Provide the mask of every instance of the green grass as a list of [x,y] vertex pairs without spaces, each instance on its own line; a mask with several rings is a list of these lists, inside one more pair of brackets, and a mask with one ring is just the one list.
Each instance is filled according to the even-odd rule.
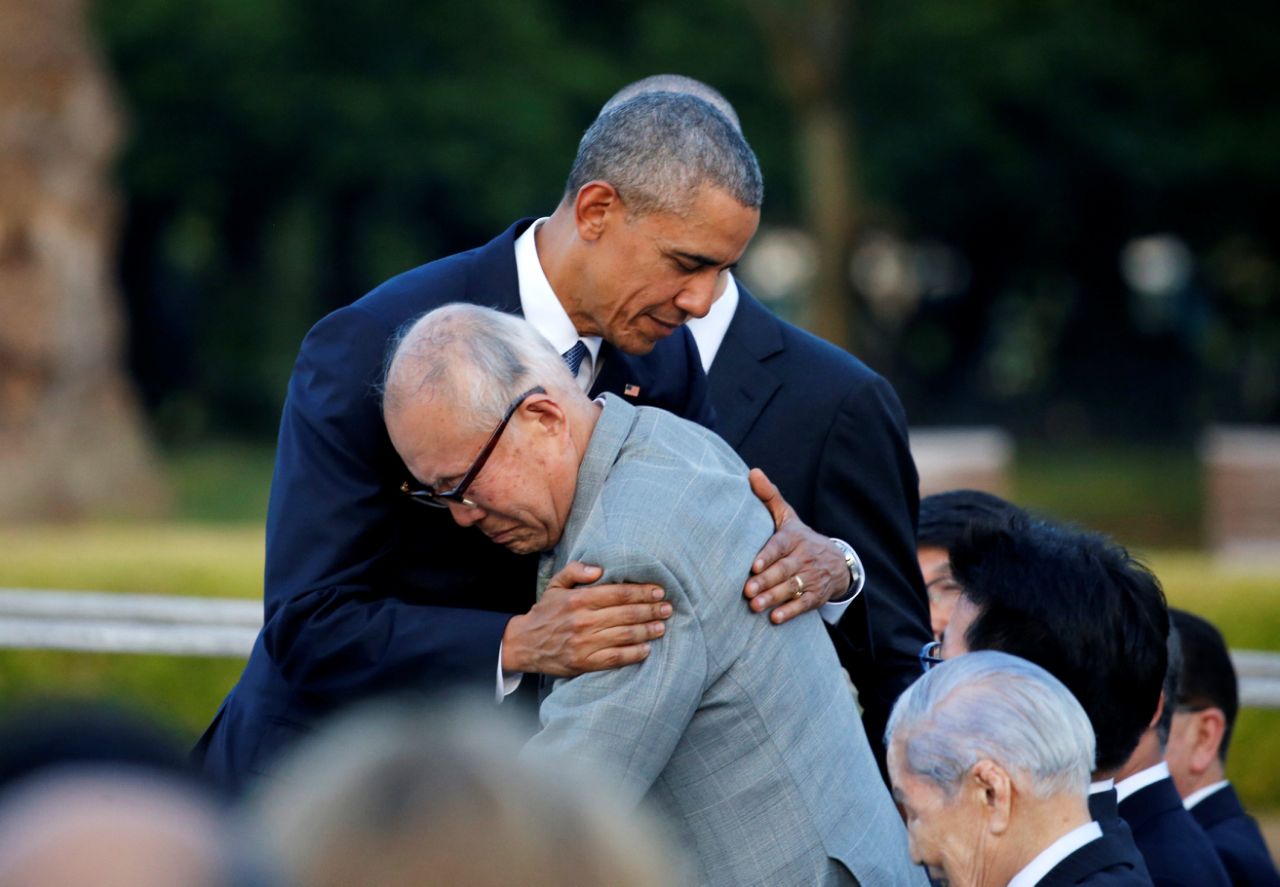
[[1013,501],[1047,515],[1105,532],[1129,546],[1196,547],[1202,544],[1203,513],[1201,468],[1194,449],[1137,446],[1051,448],[1034,444],[1019,444],[1013,471]]

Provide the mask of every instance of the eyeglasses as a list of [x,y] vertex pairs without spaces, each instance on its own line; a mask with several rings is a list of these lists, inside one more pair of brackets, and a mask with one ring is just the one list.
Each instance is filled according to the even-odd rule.
[[476,503],[465,497],[465,492],[474,481],[488,460],[512,417],[524,401],[536,394],[545,394],[546,390],[541,386],[536,386],[521,394],[510,403],[500,421],[479,454],[458,483],[453,489],[445,492],[435,492],[429,488],[418,485],[413,480],[405,480],[399,489],[414,501],[429,506],[439,508],[447,508],[449,502],[456,502],[468,508],[477,508]]
[[926,672],[944,661],[940,654],[942,645],[940,641],[935,640],[927,643],[922,647],[919,656],[922,671]]

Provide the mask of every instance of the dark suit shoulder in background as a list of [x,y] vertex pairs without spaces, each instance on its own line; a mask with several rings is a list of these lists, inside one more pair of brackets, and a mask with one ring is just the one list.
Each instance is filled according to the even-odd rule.
[[1245,811],[1233,786],[1228,785],[1204,798],[1188,811],[1209,837],[1235,887],[1280,887],[1280,876],[1258,825]]
[[1172,779],[1166,777],[1136,791],[1119,803],[1119,812],[1133,831],[1134,840],[1142,854],[1156,886],[1185,887],[1228,887],[1230,881],[1209,839],[1183,806]]
[[855,357],[829,343],[774,316],[739,284],[740,301],[708,376],[721,434],[749,466],[762,468],[802,519],[820,533],[844,539],[857,550],[867,574],[865,590],[831,632],[841,660],[857,687],[869,739],[883,766],[882,735],[889,711],[900,693],[920,674],[919,651],[931,638],[928,606],[915,554],[915,534],[918,511],[918,479],[909,448],[905,414],[892,387]]

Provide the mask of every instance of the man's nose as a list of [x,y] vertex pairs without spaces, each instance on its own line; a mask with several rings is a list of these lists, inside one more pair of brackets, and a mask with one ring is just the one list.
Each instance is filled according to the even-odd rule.
[[486,515],[484,509],[473,503],[449,500],[447,503],[451,516],[458,525],[464,527],[469,527],[483,519]]
[[705,273],[696,275],[687,282],[675,299],[676,306],[692,317],[702,318],[706,316],[715,300],[722,292],[721,273]]

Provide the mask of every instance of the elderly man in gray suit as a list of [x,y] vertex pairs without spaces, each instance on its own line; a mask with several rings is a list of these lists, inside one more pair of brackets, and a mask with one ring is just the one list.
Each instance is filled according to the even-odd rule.
[[618,780],[628,803],[647,799],[670,817],[694,858],[700,883],[732,885],[923,884],[922,875],[910,863],[904,827],[880,779],[863,728],[818,615],[810,612],[780,627],[754,617],[739,595],[753,559],[774,528],[768,513],[751,491],[745,465],[718,436],[661,410],[637,408],[609,394],[594,402],[581,392],[559,355],[523,320],[472,305],[448,305],[425,315],[401,339],[388,366],[383,409],[392,442],[430,501],[450,509],[454,519],[518,553],[544,552],[544,577],[574,560],[604,565],[604,582],[654,583],[663,587],[674,607],[669,636],[659,639],[642,664],[558,680],[540,708],[541,729],[524,750],[533,763],[566,755],[592,759]]

